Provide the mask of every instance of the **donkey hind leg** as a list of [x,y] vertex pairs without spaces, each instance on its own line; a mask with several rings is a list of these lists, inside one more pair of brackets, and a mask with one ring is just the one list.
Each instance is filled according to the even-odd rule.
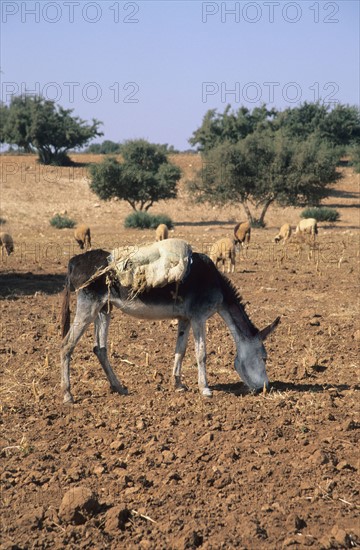
[[107,306],[98,313],[98,314],[95,320],[95,346],[93,350],[99,361],[109,381],[111,390],[120,394],[126,395],[128,393],[127,389],[120,383],[112,369],[108,359],[107,350],[107,343],[108,331],[111,317],[110,313],[107,313]]
[[173,372],[175,390],[180,392],[181,391],[186,391],[187,387],[181,382],[181,369],[182,363],[186,350],[189,334],[190,326],[190,322],[187,320],[178,320],[178,333],[175,352],[175,360]]
[[206,371],[206,342],[205,325],[205,321],[198,321],[192,320],[192,328],[194,336],[195,342],[195,350],[198,368],[198,381],[199,389],[203,396],[208,397],[212,397],[212,392],[208,386]]
[[78,295],[76,313],[75,317],[69,331],[64,338],[61,347],[61,387],[64,395],[63,402],[66,403],[73,403],[74,400],[70,390],[70,366],[71,356],[78,342],[91,322],[93,322],[98,312],[98,304],[87,297],[81,290]]

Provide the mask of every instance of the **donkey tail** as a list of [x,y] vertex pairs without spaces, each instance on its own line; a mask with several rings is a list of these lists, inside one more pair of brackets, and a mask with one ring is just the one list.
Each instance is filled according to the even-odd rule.
[[63,293],[63,297],[61,313],[61,335],[63,339],[69,331],[70,327],[70,283],[69,278],[67,275],[65,286]]

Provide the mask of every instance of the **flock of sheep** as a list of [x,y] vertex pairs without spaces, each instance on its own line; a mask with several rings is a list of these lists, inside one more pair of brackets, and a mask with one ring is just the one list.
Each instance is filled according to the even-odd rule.
[[[249,245],[251,233],[251,227],[249,222],[243,222],[236,225],[234,229],[234,234],[233,238],[225,237],[215,242],[210,249],[210,257],[217,267],[221,263],[223,273],[225,270],[225,264],[228,263],[227,273],[235,272],[235,263],[236,251],[240,251],[241,248],[247,249]],[[290,242],[301,244],[303,242],[307,242],[311,245],[313,243],[318,232],[317,221],[313,218],[308,218],[300,221],[297,226],[294,234],[292,234],[292,229],[289,223],[284,223],[281,227],[278,234],[274,238],[275,243],[282,241],[284,245]]]
[[[246,251],[250,243],[251,227],[249,221],[235,224],[233,238],[227,237],[221,238],[212,245],[210,251],[210,257],[217,267],[221,264],[223,273],[225,270],[225,264],[228,264],[227,273],[235,272],[235,265],[236,251],[240,251],[241,247]],[[282,241],[284,245],[289,242],[304,242],[304,239],[310,238],[313,243],[318,232],[316,219],[312,218],[300,220],[293,235],[291,226],[287,223],[283,224],[274,239],[275,244]],[[81,249],[86,251],[91,249],[91,232],[90,227],[84,224],[80,224],[75,228],[74,237]],[[0,235],[1,257],[5,254],[9,256],[14,250],[14,244],[12,236],[4,231]],[[165,224],[161,224],[156,228],[155,237],[156,241],[160,241],[168,238],[168,228]]]

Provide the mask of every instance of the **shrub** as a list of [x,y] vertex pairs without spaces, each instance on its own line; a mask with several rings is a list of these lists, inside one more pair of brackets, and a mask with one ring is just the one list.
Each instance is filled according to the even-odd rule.
[[336,209],[327,207],[309,207],[302,212],[301,215],[302,218],[314,218],[318,221],[323,221],[334,222],[338,220],[340,216],[339,212]]
[[351,151],[350,154],[351,159],[351,163],[356,173],[360,173],[360,146],[354,146]]
[[58,229],[68,228],[72,228],[75,226],[76,222],[66,216],[63,216],[59,214],[56,214],[50,221],[50,225]]
[[125,218],[124,224],[125,228],[155,229],[159,224],[164,223],[170,230],[173,226],[173,221],[166,215],[162,214],[156,215],[152,215],[147,212],[142,211],[138,211],[130,214]]

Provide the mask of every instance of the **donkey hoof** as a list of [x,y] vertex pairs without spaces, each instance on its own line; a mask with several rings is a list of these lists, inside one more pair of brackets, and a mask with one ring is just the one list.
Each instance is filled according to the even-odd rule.
[[72,395],[69,393],[65,395],[64,394],[63,404],[66,405],[72,405],[74,403],[74,399]]
[[128,395],[128,389],[126,387],[122,386],[112,386],[111,389],[112,392],[117,393],[120,395]]
[[212,391],[208,388],[204,388],[202,391],[202,395],[205,397],[210,398],[212,397]]
[[186,385],[182,384],[177,384],[175,387],[175,391],[178,392],[184,392],[188,391],[188,389]]

